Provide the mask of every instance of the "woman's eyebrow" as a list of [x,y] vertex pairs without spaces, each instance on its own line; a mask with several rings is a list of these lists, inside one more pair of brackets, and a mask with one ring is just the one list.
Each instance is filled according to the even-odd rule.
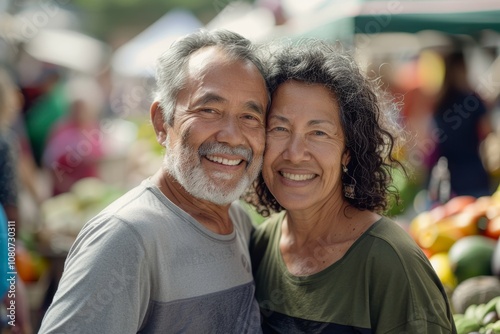
[[291,122],[286,117],[279,115],[271,115],[269,118],[269,120],[276,119],[282,122],[290,124],[289,123]]
[[310,120],[308,123],[309,126],[311,126],[323,124],[327,124],[335,126],[335,124],[328,120]]

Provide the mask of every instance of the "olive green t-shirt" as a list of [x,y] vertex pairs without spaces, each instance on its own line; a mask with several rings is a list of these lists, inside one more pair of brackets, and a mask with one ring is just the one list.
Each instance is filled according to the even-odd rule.
[[[254,262],[254,275],[256,282],[256,294],[261,310],[264,333],[433,333],[456,333],[448,300],[442,285],[427,258],[406,231],[388,218],[382,218],[373,225],[357,240],[340,260],[327,268],[313,275],[297,277],[289,273],[279,251],[280,227],[284,216],[283,212],[272,217],[254,232],[251,249]],[[327,250],[320,245],[312,257],[303,262],[308,266],[318,265]],[[326,239],[318,243],[326,243]]]

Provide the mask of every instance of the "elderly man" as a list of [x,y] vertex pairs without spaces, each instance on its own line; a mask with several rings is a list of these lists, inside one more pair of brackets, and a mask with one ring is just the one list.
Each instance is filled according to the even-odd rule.
[[260,331],[259,309],[254,299],[254,287],[248,251],[248,239],[252,227],[248,216],[235,202],[260,172],[265,140],[265,115],[269,99],[263,69],[249,41],[238,35],[227,31],[200,31],[176,42],[159,60],[157,72],[157,96],[149,111],[158,142],[167,148],[162,169],[100,213],[83,228],[69,253],[59,288],[43,320],[40,333],[252,333]]

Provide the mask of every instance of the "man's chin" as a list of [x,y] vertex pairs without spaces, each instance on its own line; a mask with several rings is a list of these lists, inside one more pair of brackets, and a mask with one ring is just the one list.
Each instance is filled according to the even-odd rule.
[[[168,164],[164,163],[162,168],[169,174],[183,187],[185,191],[195,198],[223,206],[228,205],[239,199],[241,195],[245,192],[250,185],[248,181],[249,177],[247,174],[237,175],[225,172],[216,172],[208,173],[199,166],[188,171],[180,169],[168,168]],[[174,162],[171,166],[175,166]]]
[[191,195],[199,200],[201,200],[209,202],[220,206],[224,206],[229,205],[236,200],[240,198],[239,197],[235,198],[227,196],[222,196],[219,194],[191,194]]
[[234,185],[227,185],[225,181],[213,182],[209,187],[202,191],[190,192],[195,198],[206,200],[215,204],[220,205],[228,205],[235,201],[239,199],[241,195],[245,192],[249,185],[247,186],[247,182],[241,182],[241,179],[240,182]]

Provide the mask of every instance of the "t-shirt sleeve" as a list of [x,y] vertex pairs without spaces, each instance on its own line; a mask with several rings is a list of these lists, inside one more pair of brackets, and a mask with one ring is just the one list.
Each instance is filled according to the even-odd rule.
[[81,232],[70,251],[65,263],[65,268],[56,294],[52,303],[44,317],[39,333],[105,333],[114,334],[137,333],[146,316],[149,297],[150,285],[149,272],[145,264],[146,253],[140,236],[124,222],[116,218],[112,218],[104,221],[93,221],[87,224]]
[[373,244],[371,253],[375,255],[369,259],[372,268],[370,282],[372,292],[370,296],[371,313],[377,321],[375,328],[377,332],[390,334],[394,333],[451,333],[449,329],[453,327],[448,299],[442,286],[430,263],[426,260],[425,255],[409,242],[403,247],[395,247],[383,241]]

